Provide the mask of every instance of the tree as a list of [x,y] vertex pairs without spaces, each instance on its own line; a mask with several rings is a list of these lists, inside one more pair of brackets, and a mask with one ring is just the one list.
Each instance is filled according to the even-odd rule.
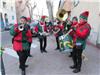
[[[37,5],[36,2],[35,2],[31,0],[16,0],[16,12],[17,18],[17,22],[20,22],[20,17],[22,16],[26,16],[26,15],[30,17],[32,21],[33,11]],[[31,3],[31,1],[32,1],[32,2]]]
[[63,11],[59,11],[63,9],[68,13],[68,18],[70,18],[72,9],[73,9],[79,4],[79,0],[60,0],[59,3],[58,8],[58,12],[59,10],[58,14],[62,12]]
[[46,0],[46,2],[48,10],[49,15],[49,19],[52,20],[54,19],[53,14],[53,2],[50,0]]
[[[37,5],[35,1],[34,4],[30,3],[31,0],[25,0],[25,5],[23,9],[21,10],[23,13],[27,6],[29,13],[29,15],[32,21],[33,11],[36,7]],[[33,5],[33,6],[32,7],[32,5]]]
[[32,7],[32,5],[29,1],[31,0],[26,0],[25,6],[26,5],[29,11],[30,17],[32,21],[33,11],[36,7],[37,5],[35,1]]

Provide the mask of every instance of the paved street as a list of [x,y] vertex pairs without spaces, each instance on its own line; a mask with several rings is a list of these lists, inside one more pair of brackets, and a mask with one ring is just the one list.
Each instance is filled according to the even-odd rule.
[[[27,75],[100,75],[100,49],[98,49],[90,45],[87,45],[86,50],[84,52],[86,56],[88,59],[89,60],[83,61],[82,70],[80,73],[75,74],[71,71],[74,71],[68,67],[71,66],[73,64],[72,59],[68,57],[69,54],[68,53],[64,54],[60,53],[59,51],[55,51],[56,45],[54,36],[49,36],[48,38],[47,49],[48,53],[45,53],[41,54],[39,48],[39,42],[37,38],[33,38],[33,42],[31,48],[31,54],[34,56],[30,58],[28,58],[27,63],[29,66],[26,70]],[[5,69],[7,75],[21,75],[21,72],[18,66],[19,65],[18,62],[18,55],[17,57],[16,52],[13,51],[11,43],[11,35],[10,37],[9,32],[2,32],[2,44],[5,48],[5,51],[3,57],[4,61]]]

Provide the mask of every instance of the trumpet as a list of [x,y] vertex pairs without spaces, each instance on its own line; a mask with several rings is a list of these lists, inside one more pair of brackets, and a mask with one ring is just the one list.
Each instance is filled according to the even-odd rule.
[[18,29],[21,31],[25,30],[24,29],[24,25],[22,24],[18,26]]

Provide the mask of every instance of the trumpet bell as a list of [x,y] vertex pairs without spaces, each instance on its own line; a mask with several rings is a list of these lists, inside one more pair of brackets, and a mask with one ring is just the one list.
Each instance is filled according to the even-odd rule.
[[69,17],[69,14],[72,9],[72,1],[70,0],[60,0],[58,12],[57,12],[56,16],[59,20],[64,21]]
[[18,26],[18,29],[21,31],[25,30],[24,29],[24,27],[25,26],[22,25]]

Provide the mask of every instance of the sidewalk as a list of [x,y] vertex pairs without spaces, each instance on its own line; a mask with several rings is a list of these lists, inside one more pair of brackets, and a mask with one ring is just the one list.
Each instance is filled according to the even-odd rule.
[[[32,58],[28,58],[27,64],[30,66],[26,69],[26,75],[100,75],[100,49],[97,48],[88,44],[85,51],[84,52],[86,56],[88,59],[87,61],[83,61],[82,70],[80,73],[74,74],[70,68],[68,67],[71,66],[73,64],[72,59],[68,57],[69,53],[63,54],[58,51],[53,50],[56,48],[55,38],[51,36],[49,37],[48,38],[47,49],[48,53],[45,53],[41,54],[39,48],[39,43],[38,39],[34,38],[33,41],[31,52],[31,53],[33,56]],[[3,56],[4,60],[5,67],[6,73],[8,75],[22,75],[19,73],[21,73],[19,68],[18,65],[19,65],[18,62],[18,58],[16,54],[12,49],[11,45],[10,47],[6,48],[6,50]]]

